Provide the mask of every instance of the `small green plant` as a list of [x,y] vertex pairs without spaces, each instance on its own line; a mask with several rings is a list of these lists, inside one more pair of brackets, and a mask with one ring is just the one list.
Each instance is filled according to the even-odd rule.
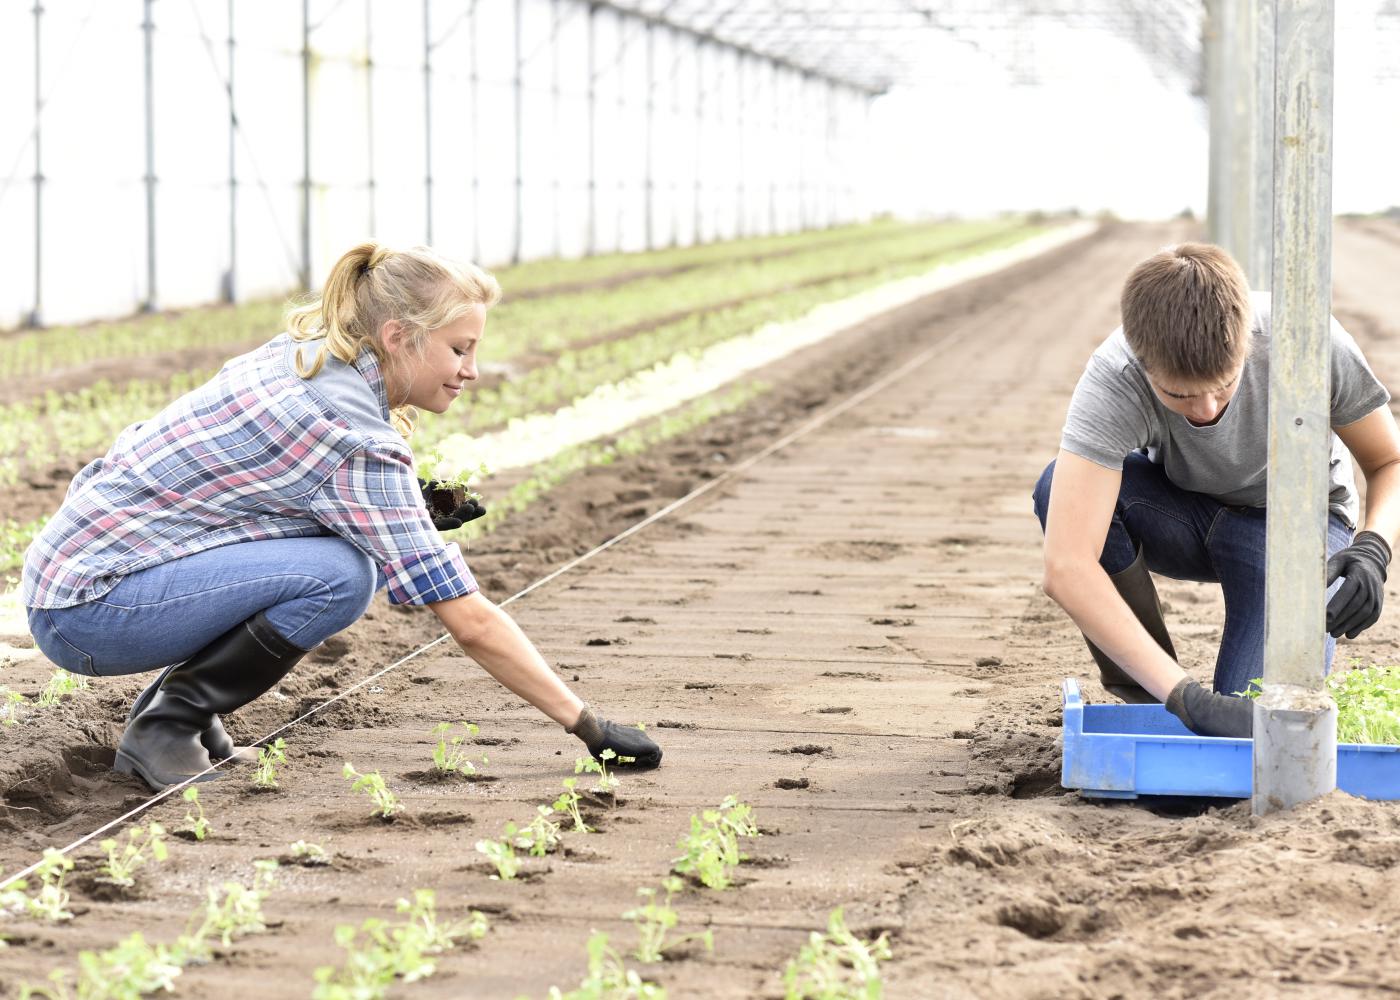
[[677,947],[689,940],[700,940],[707,951],[713,952],[713,931],[707,930],[701,933],[682,936],[667,944],[666,937],[676,926],[679,918],[671,903],[673,895],[681,890],[684,884],[680,878],[670,875],[663,882],[664,899],[658,901],[659,892],[656,888],[646,887],[636,890],[645,903],[622,914],[623,918],[633,921],[638,930],[639,942],[633,956],[643,963],[662,962],[666,949]]
[[608,946],[608,934],[596,932],[590,936],[586,946],[588,957],[588,972],[577,989],[565,992],[551,986],[547,1000],[666,1000],[666,991],[660,985],[643,980],[635,970],[627,969],[618,953]]
[[207,898],[201,921],[197,929],[181,938],[181,944],[184,950],[197,957],[207,952],[207,941],[216,936],[226,948],[235,938],[264,931],[267,927],[261,906],[276,885],[277,861],[269,859],[254,860],[254,873],[251,885],[246,886],[236,881],[225,881],[221,887],[210,886],[207,891]]
[[197,841],[203,841],[212,831],[212,825],[206,817],[199,799],[198,787],[190,786],[183,793],[183,799],[193,806],[193,812],[187,811],[183,821],[186,825],[183,829],[188,830]]
[[257,765],[251,776],[251,783],[257,789],[267,791],[276,790],[280,787],[277,780],[277,768],[286,763],[285,740],[279,736],[275,741],[262,747],[259,752]]
[[331,864],[331,859],[327,852],[319,845],[299,840],[289,845],[289,854],[295,863],[306,867],[325,866]]
[[45,687],[38,697],[37,702],[39,707],[46,708],[53,707],[59,704],[63,696],[71,694],[88,688],[88,681],[83,677],[61,669],[57,669],[50,677]]
[[7,727],[16,725],[20,720],[22,707],[28,703],[25,696],[15,691],[8,690],[4,686],[0,686],[0,724]]
[[391,819],[404,808],[397,796],[389,789],[385,781],[377,770],[366,774],[359,773],[350,762],[345,762],[343,769],[343,776],[348,779],[353,779],[352,792],[362,792],[369,797],[374,807],[371,814],[387,821]]
[[550,807],[555,811],[567,815],[573,820],[573,832],[584,833],[591,832],[591,828],[586,825],[582,817],[579,807],[580,797],[576,790],[577,778],[565,778],[562,783],[564,790]]
[[[433,752],[433,762],[435,771],[442,775],[459,773],[465,776],[474,775],[478,769],[462,746],[469,739],[475,738],[480,728],[474,723],[462,722],[454,723],[444,722],[434,727],[430,735],[436,738],[438,742]],[[485,766],[490,761],[484,753],[480,758],[481,765]],[[465,731],[451,735],[454,725]]]
[[478,911],[471,911],[468,920],[445,924],[436,917],[434,893],[430,890],[415,890],[413,900],[398,899],[396,910],[407,918],[397,925],[374,917],[364,921],[358,929],[350,925],[336,926],[335,937],[337,944],[348,953],[343,967],[319,967],[314,974],[317,984],[312,1000],[376,1000],[385,996],[395,979],[411,982],[433,975],[436,966],[431,956],[453,949],[460,940],[480,940],[488,931],[487,918]]
[[[1337,742],[1342,743],[1400,745],[1400,667],[1375,665],[1361,666],[1359,658],[1354,658],[1351,669],[1331,673],[1326,680],[1326,689],[1337,704]],[[1262,692],[1262,679],[1255,678],[1240,695],[1256,699]]]
[[514,839],[514,846],[527,851],[531,856],[541,857],[554,850],[560,844],[560,824],[551,819],[555,812],[553,806],[537,805],[536,814],[529,825],[521,829]]
[[[149,945],[139,932],[135,932],[113,947],[99,952],[83,951],[78,954],[79,967],[76,975],[65,969],[56,969],[47,977],[48,985],[38,986],[24,985],[19,995],[21,1000],[36,998],[43,1000],[130,1000],[159,991],[171,992],[182,969],[181,958],[165,945]],[[76,980],[71,990],[68,985],[70,977]]]
[[64,886],[65,875],[74,868],[74,862],[55,848],[45,848],[41,862],[35,867],[33,874],[40,884],[33,898],[27,895],[31,882],[26,879],[17,880],[0,892],[0,912],[15,915],[25,914],[55,923],[71,919],[73,914],[67,909],[71,896]]
[[482,839],[476,843],[476,851],[484,855],[495,867],[498,873],[491,878],[502,880],[513,880],[520,870],[521,862],[515,853],[514,846],[519,831],[515,823],[507,822],[504,829],[504,836],[499,840]]
[[607,762],[618,758],[612,749],[604,749],[600,755],[601,760],[593,758],[578,758],[575,762],[575,774],[592,773],[599,775],[598,783],[590,790],[596,793],[607,795],[612,803],[616,803],[620,780],[608,770]]
[[124,887],[130,887],[135,884],[134,873],[148,862],[147,852],[156,861],[165,861],[168,853],[164,840],[166,831],[159,823],[152,821],[148,827],[133,826],[128,831],[126,843],[119,848],[117,839],[109,838],[100,842],[100,848],[107,853],[107,861],[101,869],[104,873],[103,880]]
[[796,959],[789,961],[784,974],[785,1000],[880,1000],[883,994],[878,962],[891,958],[891,952],[885,933],[872,941],[862,941],[845,927],[842,908],[838,908],[829,915],[827,934],[813,931]]
[[751,807],[738,801],[734,796],[727,796],[718,809],[704,810],[700,817],[692,815],[690,832],[677,843],[684,853],[673,861],[675,872],[692,875],[706,886],[715,889],[724,889],[732,884],[731,871],[748,857],[739,850],[739,838],[759,836],[759,832],[753,818]]

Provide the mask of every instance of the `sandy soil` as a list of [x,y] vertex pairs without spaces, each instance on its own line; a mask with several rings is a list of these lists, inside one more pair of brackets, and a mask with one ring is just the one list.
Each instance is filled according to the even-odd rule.
[[[307,997],[314,966],[337,961],[333,925],[391,913],[394,900],[418,885],[436,888],[443,911],[487,910],[495,927],[482,946],[448,955],[435,978],[396,990],[403,997],[529,997],[579,981],[590,927],[632,941],[621,912],[665,874],[689,815],[731,792],[754,804],[763,830],[741,886],[721,894],[692,888],[677,900],[684,929],[714,928],[715,954],[692,953],[648,971],[677,997],[780,997],[782,965],[837,904],[861,933],[890,932],[895,954],[885,977],[889,997],[1363,996],[1400,990],[1394,940],[1400,808],[1335,796],[1291,815],[1258,820],[1230,802],[1091,803],[1058,788],[1059,678],[1078,673],[1096,698],[1079,635],[1039,590],[1040,549],[1028,491],[1055,447],[1064,406],[1086,356],[1116,322],[1117,286],[1132,263],[1190,229],[1176,225],[1117,227],[1002,275],[940,294],[791,358],[765,373],[777,388],[750,408],[647,456],[584,474],[468,554],[489,595],[499,600],[934,345],[930,359],[871,398],[688,507],[514,604],[510,609],[556,667],[608,716],[647,722],[667,752],[660,771],[625,776],[620,804],[590,809],[601,833],[568,838],[568,851],[536,863],[520,885],[490,881],[472,844],[552,798],[578,751],[576,742],[501,689],[457,652],[438,646],[292,732],[282,793],[254,794],[239,771],[202,791],[217,834],[204,844],[175,842],[168,863],[148,869],[135,897],[107,901],[74,880],[79,916],[68,925],[11,924],[12,947],[0,952],[0,984],[10,987],[134,929],[160,941],[175,937],[211,879],[249,877],[253,858],[279,856],[295,838],[319,841],[337,857],[329,869],[287,868],[266,910],[278,925],[181,978],[181,997]],[[136,678],[103,680],[36,724],[0,731],[0,865],[13,871],[48,844],[68,842],[146,798],[142,789],[106,770]],[[431,615],[377,603],[360,623],[310,656],[280,690],[227,720],[235,735],[252,739],[437,635]],[[1335,307],[1388,383],[1400,369],[1400,245],[1369,223],[1338,230]],[[1207,678],[1224,611],[1212,587],[1163,582],[1169,622],[1190,669]],[[490,781],[447,783],[426,781],[432,723],[459,717],[480,723]],[[388,826],[372,819],[338,774],[343,760],[381,771],[410,804],[409,817]],[[1390,662],[1400,631],[1395,611],[1341,654]],[[51,666],[21,651],[3,665],[6,682],[33,693]],[[184,808],[160,805],[154,815],[177,827]]]

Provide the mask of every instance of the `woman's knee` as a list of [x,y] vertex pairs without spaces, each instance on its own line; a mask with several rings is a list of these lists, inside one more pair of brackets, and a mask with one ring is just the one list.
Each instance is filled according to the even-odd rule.
[[1048,514],[1048,504],[1056,461],[1051,461],[1039,478],[1033,491],[1033,502],[1035,513],[1044,529]]

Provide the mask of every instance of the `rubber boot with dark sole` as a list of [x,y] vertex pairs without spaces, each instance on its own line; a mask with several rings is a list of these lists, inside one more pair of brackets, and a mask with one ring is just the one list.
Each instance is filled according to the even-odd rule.
[[[248,749],[236,747],[224,727],[221,720],[216,714],[212,726],[201,735],[201,741],[213,762],[236,757],[248,759]],[[178,664],[166,668],[160,674],[135,700],[126,719],[128,726],[146,706],[166,677]]]
[[[1110,576],[1116,590],[1149,634],[1167,654],[1176,660],[1174,646],[1167,631],[1157,593],[1142,550],[1139,547],[1135,560],[1128,568]],[[1127,703],[1155,703],[1159,701],[1086,637],[1086,642],[1093,658],[1099,667],[1101,684],[1112,694]]]
[[213,727],[216,716],[236,710],[275,686],[307,652],[282,637],[261,612],[213,641],[187,660],[167,670],[143,707],[133,716],[118,747],[114,767],[117,771],[137,775],[156,791],[201,775],[198,780],[212,780],[217,774],[200,775],[213,765],[202,736]]

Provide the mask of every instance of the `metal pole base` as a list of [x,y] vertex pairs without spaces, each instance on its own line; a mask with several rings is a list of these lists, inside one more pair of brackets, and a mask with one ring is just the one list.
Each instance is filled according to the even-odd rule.
[[1260,816],[1283,810],[1325,795],[1336,788],[1336,742],[1337,708],[1327,692],[1294,685],[1265,683],[1263,694],[1254,702],[1252,814]]

